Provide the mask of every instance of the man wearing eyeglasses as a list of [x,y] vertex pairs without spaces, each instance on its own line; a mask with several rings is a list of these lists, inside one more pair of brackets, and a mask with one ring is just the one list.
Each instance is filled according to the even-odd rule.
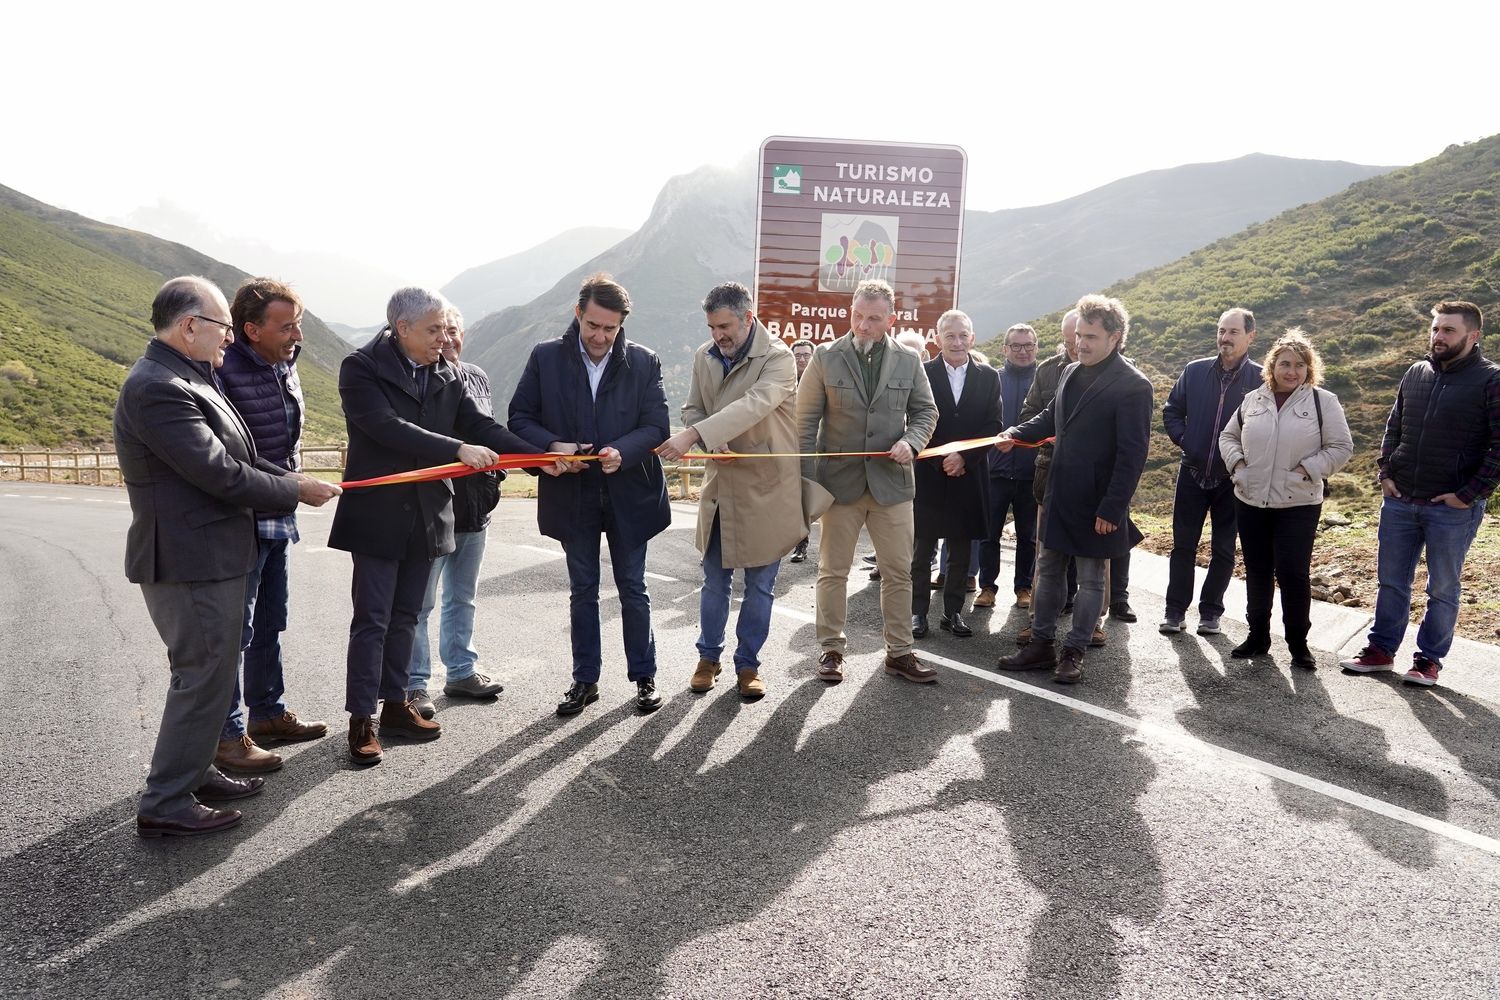
[[240,812],[205,805],[257,794],[264,778],[233,779],[212,764],[239,667],[247,578],[257,564],[256,510],[287,515],[301,502],[318,507],[341,492],[337,487],[284,468],[258,455],[251,433],[224,393],[216,373],[234,336],[229,306],[219,289],[201,277],[180,277],[163,284],[151,306],[155,335],[126,378],[114,411],[114,441],[132,512],[124,562],[128,579],[139,584],[150,616],[167,647],[171,673],[160,730],[137,815],[137,831],[143,838],[215,833],[240,823]]
[[[1037,518],[1037,503],[1033,494],[1036,454],[1034,449],[1022,448],[1006,452],[991,448],[988,460],[990,516],[990,534],[980,545],[979,563],[980,591],[974,602],[974,608],[993,607],[996,602],[1000,564],[1000,538],[1008,513],[1014,518],[1016,538],[1013,584],[1017,607],[1029,608],[1035,557],[1035,530]],[[1008,328],[1003,341],[1004,359],[1000,369],[999,388],[1002,427],[1016,426],[1021,423],[1021,413],[1027,394],[1036,378],[1038,337],[1033,327],[1023,323]]]

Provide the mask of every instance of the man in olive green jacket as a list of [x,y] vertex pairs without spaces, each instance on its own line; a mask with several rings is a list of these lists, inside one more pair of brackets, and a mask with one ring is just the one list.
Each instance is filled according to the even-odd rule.
[[919,683],[935,681],[936,672],[913,655],[910,615],[914,483],[912,459],[926,444],[936,426],[937,411],[920,357],[891,338],[895,309],[894,291],[883,281],[866,281],[857,286],[851,306],[851,333],[817,349],[797,389],[797,418],[801,452],[885,452],[880,457],[804,459],[804,472],[834,495],[834,505],[824,514],[816,596],[816,633],[821,649],[818,676],[831,683],[840,682],[846,645],[847,581],[861,527],[866,528],[875,547],[881,582],[881,601],[887,672]]

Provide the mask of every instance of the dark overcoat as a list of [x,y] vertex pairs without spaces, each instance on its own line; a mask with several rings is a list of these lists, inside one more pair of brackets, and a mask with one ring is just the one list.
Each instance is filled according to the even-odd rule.
[[[349,437],[344,480],[355,481],[456,462],[459,445],[474,442],[500,453],[532,453],[539,452],[481,410],[466,391],[453,366],[443,359],[430,367],[425,395],[419,398],[412,372],[393,334],[385,332],[345,358],[340,368],[339,389]],[[329,547],[384,559],[405,559],[417,531],[429,559],[454,551],[453,481],[439,481],[350,489],[339,498],[329,538]]]
[[591,395],[587,372],[582,360],[577,319],[561,337],[535,345],[509,405],[509,427],[537,448],[545,450],[553,441],[591,444],[595,453],[607,446],[621,452],[621,467],[607,476],[594,462],[587,463],[583,472],[543,478],[539,484],[538,523],[540,533],[567,543],[577,537],[584,491],[606,489],[614,519],[616,537],[633,549],[669,526],[671,513],[661,461],[652,451],[669,437],[670,426],[659,358],[647,348],[627,341],[622,328],[611,350],[610,359],[595,396]]
[[299,484],[282,469],[257,454],[251,433],[236,410],[213,383],[210,370],[154,338],[124,380],[113,416],[114,445],[133,515],[125,543],[125,569],[130,582],[155,584],[225,580],[249,573],[256,566],[257,544],[254,509],[284,514],[296,510]]
[[[983,539],[990,537],[989,482],[986,447],[964,451],[965,475],[950,477],[942,469],[943,458],[919,459],[915,464],[915,535],[921,538]],[[936,427],[928,443],[929,448],[959,440],[992,437],[1000,432],[1001,420],[998,372],[990,366],[969,361],[961,398],[955,402],[942,356],[923,364],[938,413]]]
[[[1154,404],[1151,382],[1117,351],[1104,361],[1095,381],[1069,409],[1063,402],[1070,382],[1083,367],[1077,361],[1066,366],[1053,399],[1044,410],[1017,429],[1016,438],[1033,443],[1054,436],[1053,454],[1046,490],[1040,540],[1044,546],[1071,555],[1092,558],[1113,558],[1125,554],[1144,538],[1129,518],[1130,504],[1145,466]],[[1095,531],[1096,517],[1118,526],[1116,531],[1102,536]]]

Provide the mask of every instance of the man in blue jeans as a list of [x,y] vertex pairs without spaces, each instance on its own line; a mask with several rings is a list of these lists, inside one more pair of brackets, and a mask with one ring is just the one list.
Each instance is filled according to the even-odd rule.
[[582,283],[572,323],[563,335],[534,346],[509,406],[510,429],[534,446],[555,454],[596,454],[598,460],[570,462],[570,473],[540,480],[538,509],[538,530],[563,544],[569,577],[573,682],[556,708],[559,715],[571,717],[598,699],[602,657],[598,598],[601,534],[607,538],[619,600],[628,679],[636,685],[636,708],[653,713],[664,702],[655,685],[657,662],[645,573],[647,542],[670,524],[671,514],[661,462],[653,451],[669,437],[670,425],[658,355],[623,336],[623,325],[632,305],[627,291],[607,275],[597,273]]
[[[249,713],[248,727],[241,705],[241,687],[237,684],[214,760],[219,768],[252,773],[274,771],[282,766],[282,756],[261,747],[257,741],[299,742],[319,738],[328,732],[325,721],[302,721],[286,706],[281,640],[288,621],[290,548],[299,539],[295,513],[256,512],[257,562],[247,578],[242,643],[243,698]],[[258,456],[295,473],[300,470],[300,446],[305,406],[296,364],[301,349],[303,304],[292,288],[270,278],[251,278],[240,285],[230,309],[236,339],[228,347],[218,375],[225,393],[249,429]]]
[[[455,551],[438,557],[433,563],[421,611],[417,618],[408,683],[409,696],[416,710],[425,720],[435,717],[435,707],[428,692],[432,669],[428,624],[440,582],[443,593],[439,631],[439,654],[446,671],[445,696],[491,700],[503,690],[503,686],[477,670],[478,653],[473,644],[476,591],[486,545],[489,517],[498,502],[504,471],[476,473],[453,480]],[[465,331],[461,312],[451,307],[446,315],[448,341],[442,354],[457,371],[466,393],[485,415],[493,416],[490,379],[480,366],[460,361]]]
[[741,570],[745,595],[737,618],[734,663],[739,694],[748,701],[763,697],[766,685],[759,674],[759,653],[768,635],[780,559],[806,537],[795,416],[796,362],[791,350],[754,319],[749,289],[734,281],[713,288],[702,303],[711,339],[695,351],[688,398],[681,411],[687,428],[667,440],[656,451],[667,461],[678,461],[690,450],[775,454],[787,457],[709,462],[699,504],[697,544],[703,555],[698,662],[689,684],[693,693],[711,691],[720,672],[734,571]]
[[[1016,606],[1025,609],[1031,606],[1035,551],[1035,532],[1038,506],[1034,494],[1036,449],[1024,448],[1004,452],[994,448],[987,452],[991,514],[991,533],[979,546],[979,593],[974,602],[974,608],[994,607],[997,599],[1001,556],[1000,538],[1008,513],[1014,518],[1016,538],[1013,581]],[[1004,360],[1000,370],[1000,402],[1003,428],[1022,424],[1021,412],[1027,396],[1036,378],[1038,337],[1032,326],[1022,323],[1010,326],[1003,339]]]
[[1481,356],[1482,312],[1467,301],[1442,301],[1433,307],[1428,356],[1405,372],[1388,418],[1378,466],[1383,497],[1378,532],[1378,591],[1374,622],[1363,650],[1340,665],[1354,674],[1390,671],[1409,622],[1412,580],[1424,548],[1428,572],[1427,603],[1417,634],[1417,649],[1404,679],[1410,684],[1433,687],[1453,640],[1461,593],[1460,576],[1466,554],[1481,524],[1487,498],[1500,482],[1500,366]]

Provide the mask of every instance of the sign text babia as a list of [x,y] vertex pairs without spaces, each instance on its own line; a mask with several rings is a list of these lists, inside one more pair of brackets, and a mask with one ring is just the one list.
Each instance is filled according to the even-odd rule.
[[847,204],[905,207],[951,208],[948,192],[921,187],[886,187],[891,184],[916,185],[931,185],[935,173],[929,166],[910,166],[876,163],[836,162],[837,179],[847,183],[813,184],[813,201],[834,204]]

